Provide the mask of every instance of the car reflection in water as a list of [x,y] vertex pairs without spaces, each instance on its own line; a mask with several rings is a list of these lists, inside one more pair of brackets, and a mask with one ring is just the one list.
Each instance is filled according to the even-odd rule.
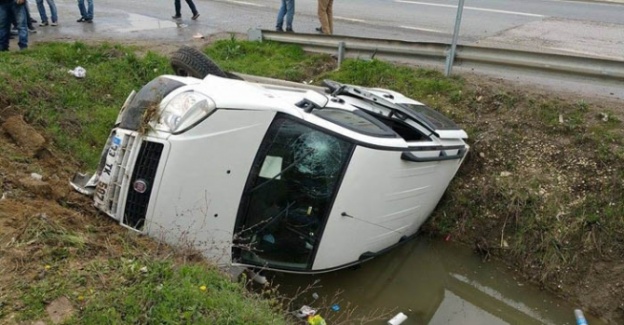
[[[334,312],[314,304],[334,299],[341,305],[358,306],[352,318],[365,317],[375,310],[387,311],[390,316],[402,312],[409,317],[402,325],[417,324],[558,324],[575,324],[573,309],[577,308],[536,287],[522,281],[507,271],[505,267],[494,261],[484,262],[468,248],[449,243],[418,238],[391,252],[364,264],[357,268],[313,276],[286,274],[274,274],[274,285],[279,285],[282,293],[293,295],[296,291],[318,281],[314,289],[302,295],[296,303],[317,307],[328,321],[337,316]],[[604,323],[586,314],[588,323],[594,325]],[[387,321],[378,321],[371,324],[385,324]],[[313,294],[320,296],[319,300],[313,300]],[[343,291],[337,298],[333,298],[338,291]]]

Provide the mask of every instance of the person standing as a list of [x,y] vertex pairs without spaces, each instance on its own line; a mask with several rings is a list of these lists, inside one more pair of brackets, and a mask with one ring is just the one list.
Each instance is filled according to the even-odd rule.
[[286,32],[294,32],[293,27],[293,23],[295,8],[295,0],[283,0],[277,16],[276,31],[282,32],[283,30],[284,17],[286,17]]
[[16,26],[18,30],[18,45],[21,51],[27,49],[28,45],[28,34],[25,7],[25,0],[0,0],[0,51],[8,51],[9,47],[10,32],[11,28],[11,23],[14,17],[16,22]]
[[316,29],[320,32],[329,35],[333,34],[333,9],[332,11],[333,4],[333,0],[318,0],[318,15],[321,27]]
[[45,0],[36,0],[37,7],[41,18],[41,23],[40,21],[39,26],[48,26],[49,24],[52,26],[57,26],[58,23],[57,10],[54,0],[46,0],[48,5],[50,9],[51,23],[48,22],[48,18],[46,14],[46,10],[43,1]]
[[93,0],[87,0],[87,7],[85,7],[85,3],[84,5],[85,0],[77,0],[79,9],[80,10],[81,18],[77,20],[77,22],[81,22],[92,23],[93,21],[94,13],[94,9]]
[[[187,3],[193,14],[191,18],[192,20],[196,20],[200,15],[197,10],[195,5],[192,0],[185,0]],[[177,19],[181,18],[181,1],[179,0],[175,0],[174,4],[175,8],[175,15],[171,18]]]

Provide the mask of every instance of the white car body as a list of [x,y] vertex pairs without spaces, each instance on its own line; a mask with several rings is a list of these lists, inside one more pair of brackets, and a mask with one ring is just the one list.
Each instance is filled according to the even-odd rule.
[[[127,100],[105,148],[99,168],[93,178],[95,206],[126,227],[171,244],[189,246],[221,264],[248,266],[290,272],[313,273],[330,271],[363,262],[413,236],[433,211],[462,162],[468,149],[466,133],[449,120],[418,102],[395,92],[383,89],[370,89],[330,83],[333,95],[297,86],[286,86],[209,76],[203,79],[165,75],[156,79]],[[146,115],[146,105],[157,105],[157,113]],[[185,125],[175,131],[171,125]]]

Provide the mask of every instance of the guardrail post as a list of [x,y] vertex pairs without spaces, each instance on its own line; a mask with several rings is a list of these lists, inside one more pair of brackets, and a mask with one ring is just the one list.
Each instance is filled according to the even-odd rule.
[[260,41],[260,43],[263,39],[262,34],[262,30],[253,28],[248,30],[248,40],[251,41]]
[[451,72],[454,61],[458,36],[460,28],[461,21],[463,10],[464,4],[464,0],[459,0],[459,2],[457,10],[457,14],[452,41],[451,48],[447,57],[446,62],[445,72],[445,76],[450,76]]
[[338,44],[338,68],[342,67],[341,66],[342,61],[344,60],[345,50],[346,43],[344,41],[340,41]]

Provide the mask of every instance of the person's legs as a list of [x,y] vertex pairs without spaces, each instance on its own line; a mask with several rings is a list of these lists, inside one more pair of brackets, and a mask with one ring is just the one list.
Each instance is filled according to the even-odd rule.
[[94,5],[93,0],[87,0],[87,21],[90,22],[94,17]]
[[10,20],[12,3],[0,3],[0,51],[8,51],[9,47],[10,32],[11,26],[11,18]]
[[195,5],[192,0],[186,0],[187,3],[192,12],[194,17],[198,15],[198,12]]
[[84,22],[87,18],[87,11],[84,4],[84,0],[77,0],[78,5],[81,17],[78,21],[79,22]]
[[28,39],[27,18],[25,4],[18,5],[13,3],[12,9],[12,13],[16,19],[18,32],[18,45],[21,50],[28,48]]
[[286,10],[287,14],[286,15],[286,30],[289,31],[293,31],[293,24],[295,8],[295,0],[287,0],[285,1],[286,5]]
[[181,4],[180,0],[176,0],[174,1],[175,11],[175,15],[171,18],[180,18],[181,16]]
[[26,23],[28,30],[33,31],[31,32],[36,33],[36,30],[34,26],[33,27],[33,22],[37,22],[31,18],[28,2],[27,0],[24,4],[23,3],[26,19]]
[[276,28],[277,31],[283,31],[283,27],[284,17],[286,14],[287,10],[286,5],[286,1],[288,0],[282,0],[282,3],[277,15]]
[[329,0],[318,0],[318,15],[321,26],[322,33],[326,34],[330,34],[327,12],[327,8]]
[[58,22],[58,18],[57,14],[58,14],[56,6],[54,0],[47,0],[48,5],[50,9],[50,16],[52,23],[56,23]]
[[37,9],[38,9],[40,16],[41,19],[40,26],[44,26],[47,25],[48,21],[48,16],[47,18],[45,7],[43,1],[44,0],[36,0]]
[[333,34],[333,1],[335,0],[328,0],[327,11],[328,22],[329,28],[329,33],[330,35]]

